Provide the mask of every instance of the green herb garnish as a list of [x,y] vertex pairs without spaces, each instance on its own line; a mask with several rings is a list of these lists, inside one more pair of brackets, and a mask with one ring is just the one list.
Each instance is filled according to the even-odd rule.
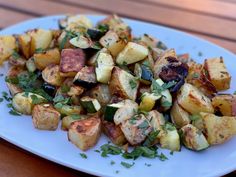
[[36,50],[35,48],[35,53],[41,53],[45,52],[45,49],[41,48],[37,48]]
[[139,123],[138,128],[141,129],[145,129],[149,127],[149,122],[146,120],[144,120],[140,125]]
[[145,163],[145,166],[150,167],[152,165],[150,164]]
[[109,30],[109,26],[105,24],[99,24],[97,27],[98,30],[104,33],[108,31]]
[[175,86],[177,82],[175,81],[171,81],[167,83],[164,83],[161,87],[165,90],[170,88],[174,86],[174,84]]
[[80,156],[85,159],[87,159],[87,155],[84,153],[80,153]]
[[67,93],[70,89],[70,87],[66,85],[62,85],[61,88],[61,92],[63,93]]
[[8,96],[8,93],[4,91],[2,92],[2,96],[6,101],[10,102],[8,101],[11,101],[12,98]]
[[32,104],[36,105],[37,104],[45,103],[47,101],[43,98],[41,98],[35,95],[32,95],[30,96],[32,100]]
[[12,56],[15,60],[16,59],[20,58],[20,55],[15,51],[13,51]]
[[167,49],[167,47],[163,42],[159,41],[158,41],[156,45],[156,47],[160,49],[165,50]]
[[78,120],[81,119],[81,116],[78,114],[73,114],[69,116],[74,120]]
[[165,101],[160,104],[164,107],[168,107],[172,106],[172,103],[168,101]]
[[137,86],[137,84],[132,78],[129,82],[129,84],[131,88],[131,89],[135,89]]
[[16,116],[20,116],[22,114],[13,109],[12,108],[9,112],[9,114]]
[[132,159],[134,160],[142,156],[145,157],[149,158],[153,158],[157,157],[157,149],[154,147],[138,146],[134,148],[133,151],[129,152],[122,153],[124,154],[122,156],[127,159]]
[[204,55],[203,54],[200,50],[198,53],[199,58],[200,57]]
[[121,162],[120,164],[126,168],[130,168],[136,163],[133,162],[132,164],[125,162]]
[[4,99],[2,98],[0,98],[0,103],[3,102]]
[[102,151],[101,156],[103,157],[107,157],[108,154],[114,155],[118,155],[122,153],[122,150],[118,147],[108,144],[105,144],[100,147],[101,149],[101,153]]
[[195,115],[190,115],[189,118],[191,121],[195,121],[201,119],[201,116],[197,114],[193,114]]
[[193,73],[192,76],[192,78],[197,79],[201,76],[200,75],[199,73]]
[[162,161],[168,160],[168,159],[162,152],[161,154],[156,156]]
[[112,160],[110,163],[112,165],[116,164],[114,163],[116,162]]
[[156,131],[152,131],[147,137],[144,143],[143,144],[144,146],[148,146],[148,147],[152,146],[155,141],[156,140],[158,135],[160,131],[158,130]]

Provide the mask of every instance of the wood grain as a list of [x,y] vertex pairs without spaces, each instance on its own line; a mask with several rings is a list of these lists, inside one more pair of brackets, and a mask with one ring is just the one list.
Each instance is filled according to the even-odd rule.
[[[120,14],[124,16],[143,20],[168,26],[183,30],[220,38],[229,40],[235,42],[236,40],[236,35],[235,31],[236,27],[236,22],[230,20],[220,19],[219,18],[186,12],[176,9],[171,9],[163,7],[156,6],[150,5],[152,4],[134,3],[133,1],[119,0],[120,1],[114,0],[99,0],[99,3],[96,4],[97,0],[88,0],[90,1],[82,0],[58,0],[54,2],[59,2],[66,3],[72,5],[77,5],[77,7],[81,7],[90,8],[95,10],[99,10],[103,12],[110,13],[115,13]],[[225,28],[225,26],[229,26],[232,28]],[[109,3],[109,8],[106,7]]]

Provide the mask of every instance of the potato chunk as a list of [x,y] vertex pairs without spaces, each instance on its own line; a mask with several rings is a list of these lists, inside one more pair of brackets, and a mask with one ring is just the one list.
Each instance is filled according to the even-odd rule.
[[[21,67],[13,66],[11,67],[10,67],[7,74],[7,78],[17,78],[17,76],[24,72],[24,69]],[[6,82],[6,84],[12,96],[13,96],[18,93],[23,91],[22,90],[19,86],[18,86],[15,84],[11,84],[13,83]]]
[[60,113],[54,109],[52,105],[48,104],[43,104],[41,105],[35,105],[32,112],[33,123],[35,128],[43,130],[56,130],[58,126],[60,119]]
[[231,77],[227,70],[222,57],[220,58],[214,58],[205,60],[204,66],[208,73],[209,78],[212,83],[216,88],[219,91],[229,89],[231,80]]
[[221,144],[228,140],[229,139],[234,135],[236,135],[236,117],[232,117],[226,116],[220,117],[213,114],[205,113],[200,113],[201,117],[202,117],[205,130],[208,143],[211,145],[217,144]]
[[175,102],[171,109],[171,112],[170,113],[172,122],[176,125],[177,128],[180,128],[190,123],[189,114],[190,113],[186,112],[183,108],[181,108],[177,102]]
[[216,111],[220,111],[222,115],[227,116],[236,116],[236,96],[234,95],[216,95],[216,96],[212,98],[212,104],[214,108]]
[[116,59],[116,63],[119,64],[131,64],[140,61],[144,59],[148,56],[148,49],[145,47],[136,43],[130,42],[129,42],[125,47],[118,55]]
[[60,76],[59,65],[51,65],[47,66],[44,70],[43,69],[42,76],[44,80],[45,81],[50,84],[52,85],[59,86],[61,85],[64,79],[64,78]]
[[101,121],[99,118],[95,117],[90,117],[90,118],[82,120],[74,121],[76,122],[71,123],[71,125],[68,132],[68,139],[79,148],[84,151],[87,150],[92,147],[96,144],[100,136],[101,132]]
[[145,117],[145,116],[141,114],[139,115],[134,116],[127,120],[122,122],[121,127],[121,129],[125,136],[128,141],[131,145],[135,145],[139,144],[144,141],[146,137],[152,130],[152,128],[149,122]]
[[188,112],[189,112],[192,114],[197,114],[200,112],[204,112],[213,113],[214,111],[213,107],[211,103],[211,100],[207,97],[199,90],[194,86],[190,84],[186,83],[182,86],[182,87],[178,96],[177,101],[178,99],[178,104]]
[[102,46],[107,48],[109,50],[112,55],[112,56],[116,57],[123,49],[126,45],[128,43],[120,38],[119,37],[116,32],[112,31],[108,31],[99,41]]
[[37,53],[33,55],[34,61],[37,68],[37,69],[42,70],[48,66],[48,65],[53,64],[60,64],[60,53],[58,49],[56,47],[55,49],[51,49],[43,53]]
[[103,130],[104,132],[110,139],[115,145],[120,145],[118,146],[125,144],[126,140],[127,141],[122,131],[121,130],[120,126],[118,126],[111,122],[105,121],[103,121],[102,124],[103,126]]
[[3,64],[4,61],[7,60],[16,48],[16,39],[12,36],[1,36],[0,39],[0,65]]
[[71,77],[75,76],[77,72],[78,72],[84,67],[85,63],[85,55],[82,49],[63,49],[61,53],[60,70],[60,71],[62,75],[68,77],[66,76],[71,76]]
[[133,100],[135,100],[137,96],[137,93],[139,85],[139,81],[133,76],[129,73],[123,70],[118,67],[114,67],[112,71],[111,79],[109,84],[109,88],[112,94],[119,96],[123,98],[127,98]]
[[23,34],[18,36],[19,46],[22,53],[25,57],[26,58],[28,59],[31,55],[30,47],[31,47],[30,45],[31,41],[31,37],[29,33],[25,33],[27,34]]
[[29,32],[31,36],[31,55],[33,55],[34,54],[36,49],[47,49],[49,46],[52,40],[53,36],[52,31],[48,30],[41,29],[38,29],[34,30],[30,32]]

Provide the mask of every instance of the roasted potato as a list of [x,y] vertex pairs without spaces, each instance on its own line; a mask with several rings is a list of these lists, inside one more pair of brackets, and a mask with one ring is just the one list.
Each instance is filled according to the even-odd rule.
[[141,115],[137,115],[133,116],[126,120],[121,123],[121,129],[124,134],[124,135],[127,140],[131,145],[135,145],[139,144],[145,140],[147,134],[148,135],[152,130],[152,128],[149,122],[143,114],[139,114]]
[[32,110],[34,106],[32,97],[35,96],[43,102],[45,101],[46,103],[46,101],[42,96],[32,93],[21,92],[16,94],[15,95],[12,100],[12,105],[15,110],[23,114],[30,115],[32,112]]
[[207,113],[202,113],[204,112],[200,113],[200,114],[203,120],[203,122],[208,143],[211,145],[217,144],[221,144],[228,140],[234,135],[236,135],[236,117],[232,117],[226,116],[220,117],[213,114]]
[[216,111],[220,111],[221,114],[225,116],[236,116],[236,95],[216,95],[216,96],[212,98],[212,104],[214,108]]
[[123,98],[127,98],[133,100],[135,100],[137,96],[137,93],[139,85],[139,81],[133,76],[127,72],[123,70],[118,67],[114,67],[112,71],[112,74],[111,79],[109,83],[109,87],[111,94],[113,94],[119,96]]
[[85,89],[82,87],[81,86],[77,86],[73,85],[74,86],[70,86],[69,91],[66,93],[70,96],[79,96],[83,93]]
[[231,77],[227,70],[225,65],[224,62],[223,58],[222,57],[220,58],[214,58],[205,60],[204,67],[206,70],[209,78],[212,83],[218,91],[229,89],[231,80]]
[[56,64],[56,65],[60,64],[60,53],[58,49],[56,48],[48,50],[46,52],[40,53],[35,53],[33,56],[35,64],[37,69],[42,70],[48,66],[48,65],[52,64]]
[[[17,78],[17,76],[24,72],[25,72],[23,68],[21,67],[13,66],[8,70],[7,77],[8,78]],[[6,82],[6,84],[12,96],[13,96],[18,93],[23,91],[22,90],[19,86],[16,86],[18,85],[12,83]]]
[[114,144],[119,146],[124,145],[127,141],[122,131],[121,130],[120,126],[118,126],[111,122],[105,121],[103,121],[102,124],[103,131]]
[[108,31],[99,41],[101,45],[109,50],[112,55],[113,56],[115,57],[123,50],[127,43],[126,41],[120,38],[119,37],[116,32],[112,31]]
[[31,37],[30,45],[31,55],[33,55],[35,53],[36,49],[43,49],[43,50],[48,48],[52,40],[53,36],[52,31],[48,30],[40,29],[36,29],[34,30],[33,30],[29,32]]
[[209,145],[205,137],[202,133],[202,132],[192,125],[190,124],[186,124],[188,125],[184,125],[180,130],[180,133],[181,139],[183,143],[187,148],[192,150],[197,151],[203,150],[209,147]]
[[64,79],[65,78],[61,77],[59,69],[59,65],[54,65],[52,64],[48,66],[42,71],[42,77],[44,80],[45,81],[50,84],[56,86],[60,86],[62,83]]
[[177,128],[180,128],[190,123],[189,114],[190,113],[186,112],[183,108],[181,108],[177,102],[177,100],[172,107],[170,113],[171,118],[172,122],[176,125]]
[[76,122],[71,123],[68,133],[68,139],[79,148],[84,151],[87,150],[92,147],[96,144],[100,136],[101,132],[101,121],[99,118],[95,117],[90,117],[90,118],[82,120],[74,121]]
[[188,112],[189,112],[192,114],[197,114],[200,112],[204,112],[213,113],[214,111],[214,109],[211,103],[211,100],[202,93],[202,92],[192,85],[187,83],[185,83],[182,87],[179,93],[177,100],[178,100],[178,104]]
[[135,63],[144,59],[148,56],[148,51],[147,47],[143,46],[133,42],[129,42],[125,47],[118,55],[116,58],[116,63],[120,65],[125,64],[130,64]]
[[61,105],[63,106],[59,105],[59,107],[56,103],[55,107],[57,110],[58,111],[63,115],[68,115],[81,114],[82,110],[83,110],[81,106],[77,105],[70,105],[72,106],[68,105]]
[[18,36],[19,46],[21,52],[24,56],[24,57],[28,59],[29,57],[30,59],[31,53],[31,37],[29,33],[25,33],[27,34],[23,34]]
[[104,106],[108,104],[111,98],[111,95],[108,85],[104,84],[98,84],[97,86],[90,90],[90,96],[97,99],[102,106]]
[[73,114],[75,115],[72,115],[66,116],[62,118],[61,129],[65,131],[68,131],[70,127],[71,123],[79,120],[85,119],[89,117],[89,115]]
[[35,105],[32,112],[32,117],[33,123],[35,128],[43,130],[56,130],[58,126],[60,120],[60,116],[61,116],[59,112],[54,109],[52,105],[48,104],[43,104],[39,105]]
[[10,57],[13,52],[13,51],[17,49],[16,41],[15,37],[11,36],[1,36],[0,39],[0,65],[2,65],[4,61],[8,59]]

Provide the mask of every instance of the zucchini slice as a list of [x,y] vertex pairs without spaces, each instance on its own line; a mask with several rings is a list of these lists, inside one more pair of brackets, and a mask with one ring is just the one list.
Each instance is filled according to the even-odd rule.
[[161,97],[161,95],[156,95],[155,93],[151,93],[145,92],[141,97],[141,101],[139,107],[140,110],[145,111],[151,111],[154,107],[156,103],[156,101],[160,99]]
[[87,88],[91,88],[95,86],[97,82],[96,80],[95,69],[93,66],[89,66],[89,67],[86,66],[82,68],[76,75],[73,82],[76,86],[77,85]]
[[102,106],[106,106],[109,102],[111,100],[111,96],[108,85],[104,84],[98,84],[97,86],[90,90],[90,94],[89,95],[93,98],[97,99],[101,105]]
[[63,104],[63,106],[61,103],[57,103],[54,107],[63,115],[69,115],[80,114],[82,112],[82,108],[81,106],[73,105],[69,106],[71,105],[67,105]]
[[74,46],[82,49],[86,49],[90,47],[91,47],[92,43],[92,41],[88,38],[85,37],[81,35],[80,36],[70,39],[70,44]]
[[108,104],[105,109],[104,118],[106,120],[112,122],[114,121],[114,116],[116,112],[119,108],[124,107],[125,103],[124,102],[120,102],[118,103]]
[[186,125],[180,129],[180,133],[181,139],[183,143],[187,148],[192,150],[197,151],[203,150],[209,147],[209,145],[205,137],[202,133],[202,132],[192,125],[190,124],[188,124]]
[[101,106],[97,99],[91,98],[87,96],[83,97],[80,99],[80,100],[82,107],[87,110],[88,113],[93,113],[98,112],[101,108]]
[[147,66],[138,64],[137,62],[135,65],[134,72],[137,77],[141,79],[139,80],[144,84],[150,85],[153,78],[153,74],[152,72]]
[[29,59],[26,61],[26,67],[29,72],[33,72],[36,71],[37,68],[36,67],[35,62],[33,57]]
[[90,29],[87,29],[87,33],[92,40],[99,40],[105,33],[97,29],[92,28],[88,28]]

